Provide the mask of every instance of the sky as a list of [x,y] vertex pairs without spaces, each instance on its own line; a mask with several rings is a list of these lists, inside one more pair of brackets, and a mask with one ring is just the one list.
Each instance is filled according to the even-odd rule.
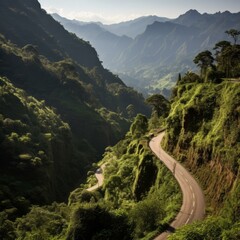
[[106,24],[116,23],[133,19],[141,16],[154,15],[162,17],[175,18],[184,13],[190,9],[195,9],[201,13],[215,13],[219,11],[222,12],[227,10],[234,13],[240,12],[240,0],[39,0],[42,7],[49,13],[57,13],[60,15],[70,19],[76,19],[82,21],[100,21]]

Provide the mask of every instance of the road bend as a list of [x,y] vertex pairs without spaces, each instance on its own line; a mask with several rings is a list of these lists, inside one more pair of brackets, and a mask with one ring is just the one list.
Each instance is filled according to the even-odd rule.
[[170,233],[174,232],[174,230],[180,227],[193,222],[199,220],[203,219],[205,214],[205,201],[203,192],[201,188],[197,182],[189,172],[178,162],[165,152],[162,148],[160,144],[165,133],[163,132],[157,136],[152,139],[149,144],[150,148],[154,153],[167,167],[174,175],[180,186],[182,193],[183,197],[182,204],[180,211],[174,220],[166,231],[155,238],[155,240],[165,240]]

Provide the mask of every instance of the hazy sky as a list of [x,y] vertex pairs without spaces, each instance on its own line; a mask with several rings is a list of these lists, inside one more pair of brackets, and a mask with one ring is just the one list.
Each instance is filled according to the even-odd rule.
[[222,12],[228,10],[231,12],[240,12],[240,0],[39,0],[43,8],[50,13],[56,12],[65,17],[72,19],[73,18],[84,21],[102,21],[106,23],[120,22],[136,18],[141,16],[152,15],[157,15],[163,17],[174,18],[184,13],[190,9],[195,9],[202,13],[206,12],[209,13],[214,13],[220,11]]

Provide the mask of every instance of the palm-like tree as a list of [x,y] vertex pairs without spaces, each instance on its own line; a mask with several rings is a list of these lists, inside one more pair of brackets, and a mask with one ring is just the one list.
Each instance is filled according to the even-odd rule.
[[234,45],[236,45],[238,38],[240,34],[240,31],[235,29],[231,29],[224,32],[226,33],[233,38],[234,42]]
[[200,53],[194,58],[193,62],[198,65],[201,69],[201,74],[200,74],[202,78],[206,75],[207,70],[209,67],[213,67],[214,58],[213,57],[211,52],[207,50],[208,51],[204,51]]

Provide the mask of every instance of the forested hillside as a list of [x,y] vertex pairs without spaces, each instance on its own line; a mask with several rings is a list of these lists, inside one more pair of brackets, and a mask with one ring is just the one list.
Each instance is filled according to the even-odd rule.
[[[0,75],[9,77],[17,86],[22,88],[35,97],[46,100],[47,104],[53,106],[65,121],[69,122],[75,138],[79,140],[83,139],[87,140],[89,145],[94,145],[98,153],[101,153],[105,147],[118,139],[127,128],[129,124],[124,118],[131,117],[141,111],[147,113],[148,110],[141,95],[137,93],[130,88],[126,87],[119,78],[103,68],[97,56],[96,52],[90,45],[64,30],[62,26],[55,21],[41,9],[37,1],[1,1],[1,18],[0,31],[3,36],[1,38],[1,64]],[[101,142],[97,142],[98,137],[103,136]],[[108,114],[101,115],[102,112],[108,112]],[[83,121],[86,117],[89,121]]]
[[[173,155],[196,175],[202,185],[206,195],[206,201],[208,204],[207,214],[209,217],[202,222],[187,226],[177,232],[169,239],[238,239],[240,236],[240,221],[239,217],[240,201],[240,184],[239,180],[240,168],[240,110],[240,84],[239,80],[240,74],[240,45],[224,41],[216,43],[217,56],[215,60],[209,51],[202,52],[197,55],[193,61],[201,67],[201,76],[192,73],[188,73],[182,78],[180,78],[174,90],[170,114],[166,120],[168,128],[165,146]],[[240,33],[235,30],[230,30],[234,37]]]
[[0,229],[0,236],[6,234],[5,229],[8,219],[12,220],[28,211],[32,204],[48,204],[54,201],[66,201],[69,191],[73,189],[86,178],[86,173],[93,163],[99,159],[107,146],[115,144],[127,131],[134,116],[139,112],[147,114],[150,112],[149,107],[145,104],[143,96],[125,85],[118,76],[103,68],[94,48],[89,44],[69,33],[49,15],[42,9],[37,1],[20,0],[4,1],[0,2],[0,61],[1,95],[0,102],[1,128],[0,145],[1,167],[0,185],[1,183],[0,202],[1,215],[0,224],[4,230]]
[[54,110],[46,106],[45,101],[39,101],[32,97],[27,95],[24,91],[14,87],[8,79],[4,78],[0,78],[0,126],[1,124],[0,133],[0,166],[1,172],[0,176],[1,193],[0,191],[1,206],[0,204],[2,218],[5,214],[8,218],[13,219],[17,216],[26,213],[32,202],[36,204],[49,203],[55,200],[64,200],[67,196],[68,191],[70,191],[75,181],[79,181],[79,177],[83,172],[84,164],[77,160],[79,156],[74,149],[72,135],[68,124],[63,122],[54,112]]

